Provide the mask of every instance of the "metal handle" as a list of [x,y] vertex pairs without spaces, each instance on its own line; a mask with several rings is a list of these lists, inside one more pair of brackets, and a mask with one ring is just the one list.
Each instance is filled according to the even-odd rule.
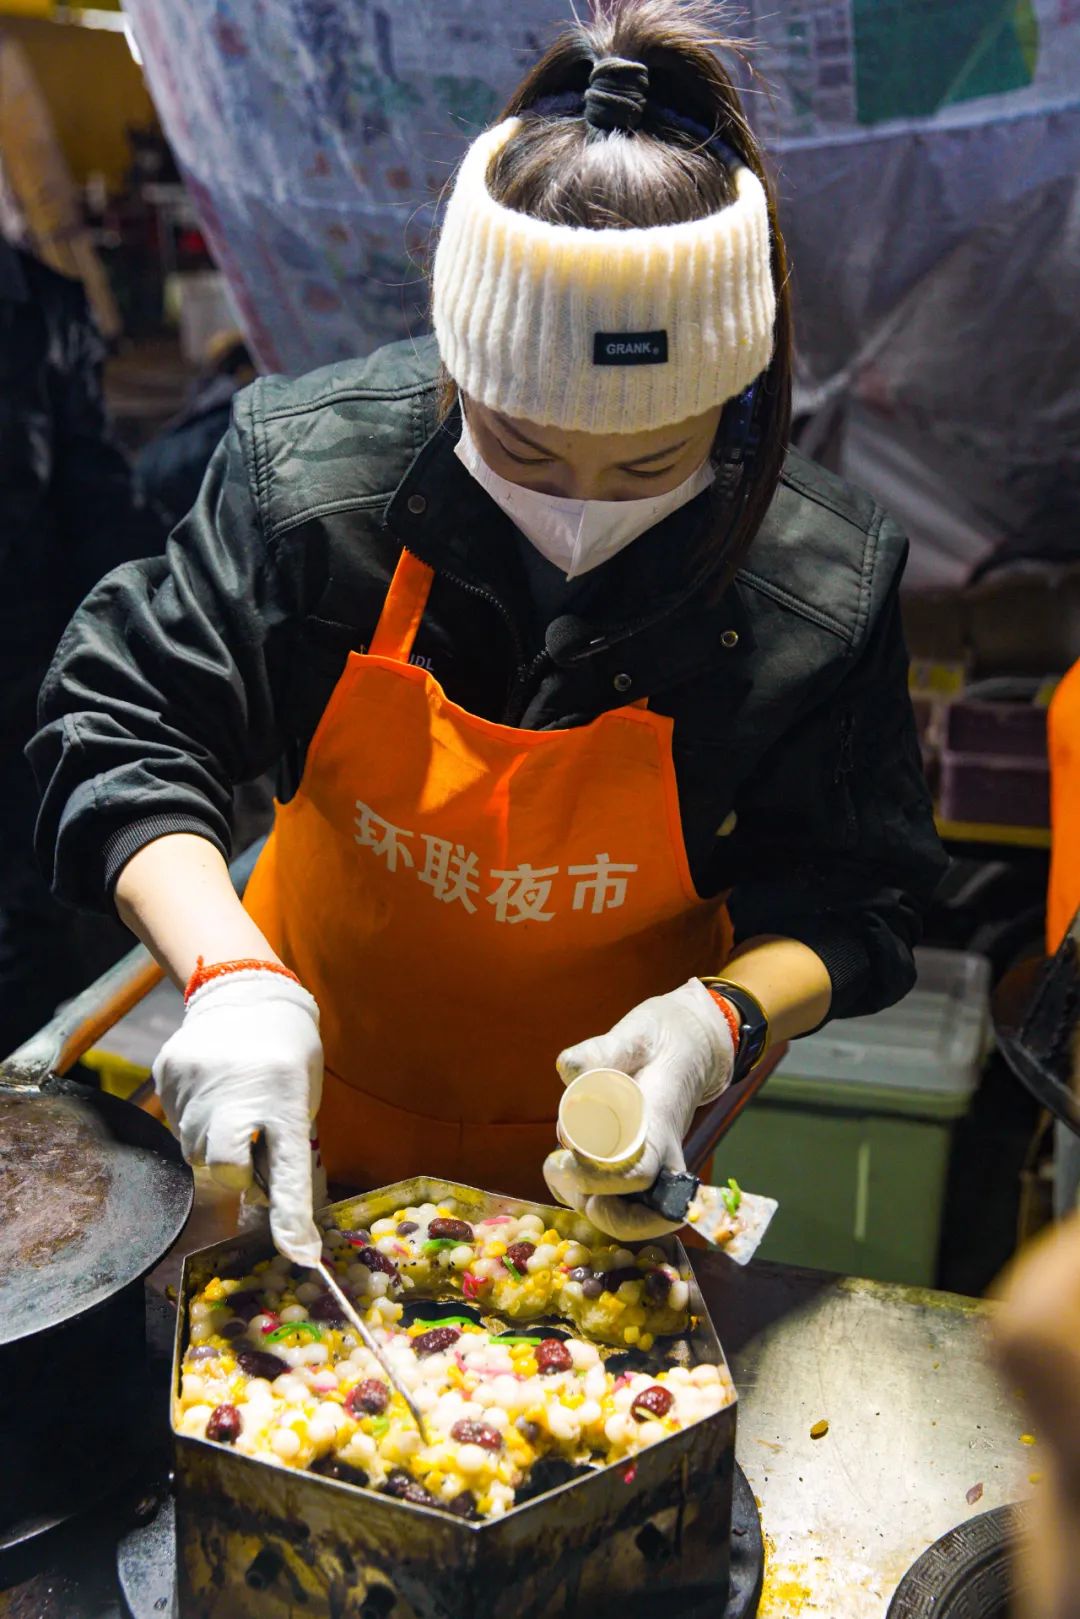
[[[39,1089],[50,1076],[65,1074],[100,1038],[148,994],[162,979],[163,971],[143,945],[139,944],[65,1005],[53,1018],[0,1064],[0,1085]],[[260,839],[237,857],[228,870],[238,894],[242,894],[266,839]]]
[[688,1168],[699,1177],[707,1166],[718,1143],[733,1125],[745,1107],[775,1070],[788,1051],[788,1043],[782,1042],[769,1050],[746,1078],[700,1109],[696,1115],[684,1143],[684,1155]]

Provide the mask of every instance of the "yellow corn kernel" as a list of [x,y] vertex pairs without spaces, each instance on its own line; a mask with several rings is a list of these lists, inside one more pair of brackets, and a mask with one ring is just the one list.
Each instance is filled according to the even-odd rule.
[[207,1302],[216,1302],[222,1300],[226,1296],[224,1287],[220,1278],[214,1278],[206,1285],[202,1295],[203,1300]]
[[651,1350],[655,1342],[655,1338],[653,1334],[649,1332],[641,1332],[638,1341],[638,1346],[641,1350],[646,1351]]
[[700,1210],[694,1207],[690,1207],[687,1212],[686,1218],[689,1224],[696,1224],[700,1218]]
[[640,1328],[634,1325],[630,1325],[624,1328],[622,1336],[625,1342],[629,1344],[633,1344],[637,1343],[640,1337]]
[[445,1481],[446,1475],[442,1469],[435,1467],[427,1474],[426,1483],[428,1488],[434,1492],[438,1490]]
[[548,1245],[557,1245],[561,1240],[558,1232],[552,1228],[543,1233],[542,1242]]
[[584,1393],[575,1393],[562,1396],[561,1402],[567,1409],[576,1409],[584,1404],[585,1398]]
[[436,1214],[439,1217],[447,1217],[451,1214],[449,1208],[445,1205],[437,1205]]
[[497,1258],[505,1255],[507,1251],[507,1245],[498,1241],[490,1241],[485,1248],[485,1257],[493,1257]]

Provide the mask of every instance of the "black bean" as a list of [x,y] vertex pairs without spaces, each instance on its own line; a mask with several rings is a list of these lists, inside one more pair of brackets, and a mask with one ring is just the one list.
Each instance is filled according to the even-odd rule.
[[249,1322],[257,1315],[263,1312],[265,1307],[261,1295],[253,1290],[237,1291],[229,1296],[225,1302],[230,1312],[245,1322]]
[[366,1487],[369,1482],[368,1473],[343,1461],[333,1452],[312,1461],[308,1470],[322,1476],[361,1487]]
[[402,1222],[397,1226],[396,1231],[397,1235],[402,1236],[410,1235],[418,1230],[419,1226],[417,1222],[407,1220]]
[[671,1287],[671,1280],[663,1270],[655,1269],[648,1274],[645,1280],[645,1295],[651,1303],[659,1305],[667,1301]]
[[604,1286],[611,1292],[616,1292],[619,1286],[628,1281],[639,1281],[643,1279],[641,1274],[635,1266],[624,1266],[605,1273],[603,1277]]
[[393,1469],[382,1487],[382,1492],[398,1499],[418,1504],[432,1506],[437,1504],[434,1499],[422,1485],[402,1469]]
[[598,1299],[605,1290],[603,1277],[593,1275],[588,1277],[582,1284],[582,1291],[585,1298],[592,1300]]
[[311,1302],[308,1307],[309,1317],[314,1320],[329,1323],[342,1323],[346,1319],[342,1310],[334,1296],[330,1294],[323,1294]]
[[202,1345],[195,1347],[191,1347],[186,1351],[186,1362],[199,1363],[218,1358],[220,1352],[215,1348],[208,1345]]
[[445,1511],[470,1521],[476,1521],[480,1518],[475,1498],[470,1490],[464,1490],[448,1502],[443,1504]]
[[287,1363],[276,1355],[266,1351],[244,1349],[237,1352],[237,1362],[246,1375],[253,1378],[262,1378],[272,1381],[289,1369]]

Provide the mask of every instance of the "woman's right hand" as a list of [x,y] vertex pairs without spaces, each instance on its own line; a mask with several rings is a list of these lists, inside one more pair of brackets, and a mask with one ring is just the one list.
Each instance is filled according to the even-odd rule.
[[199,987],[189,1000],[181,1026],[163,1047],[153,1067],[154,1080],[169,1119],[178,1132],[185,1158],[192,1164],[205,1164],[218,1181],[236,1190],[251,1185],[253,1140],[261,1132],[269,1159],[270,1224],[276,1247],[296,1263],[311,1265],[321,1254],[321,1240],[313,1219],[311,1125],[321,1097],[323,1062],[317,1002],[297,982],[270,967],[224,973]]

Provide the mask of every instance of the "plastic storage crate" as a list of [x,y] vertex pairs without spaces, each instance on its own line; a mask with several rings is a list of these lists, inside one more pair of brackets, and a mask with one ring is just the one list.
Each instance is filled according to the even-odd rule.
[[734,1174],[748,1189],[778,1197],[781,1206],[760,1252],[766,1258],[887,1281],[933,1286],[953,1122],[967,1110],[988,1047],[990,965],[982,956],[942,950],[917,950],[918,984],[897,1006],[868,1017],[839,1021],[798,1042],[716,1153],[713,1174],[719,1183]]

